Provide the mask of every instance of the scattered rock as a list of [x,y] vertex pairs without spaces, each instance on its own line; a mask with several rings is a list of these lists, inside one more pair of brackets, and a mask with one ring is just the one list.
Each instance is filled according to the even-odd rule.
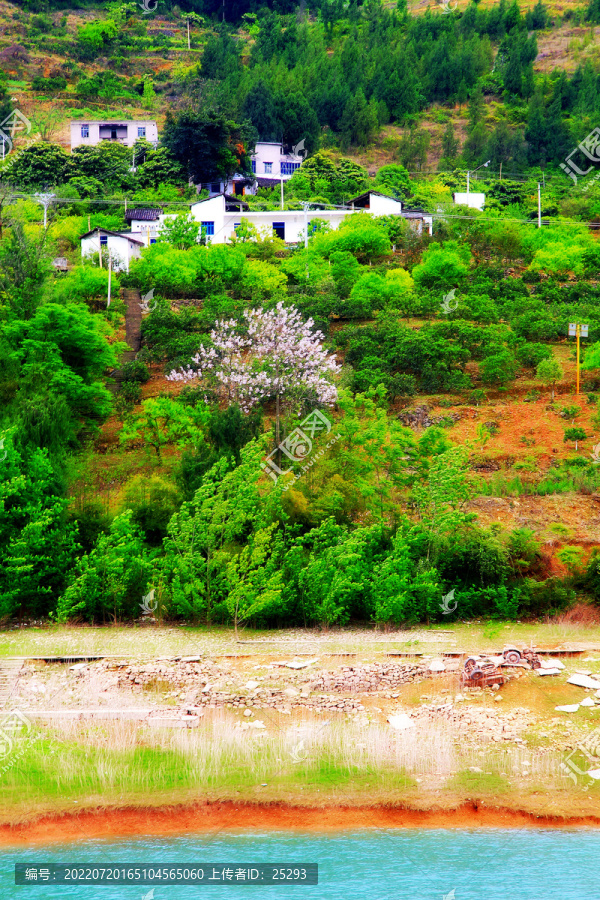
[[588,697],[581,701],[580,706],[583,707],[595,707],[595,701],[590,697]]
[[580,704],[575,704],[571,705],[563,705],[555,707],[556,712],[557,711],[573,713],[578,711]]

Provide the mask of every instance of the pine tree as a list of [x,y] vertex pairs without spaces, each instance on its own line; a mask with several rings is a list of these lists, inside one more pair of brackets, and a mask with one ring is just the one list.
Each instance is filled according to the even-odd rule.
[[471,94],[468,107],[469,127],[469,131],[472,131],[483,119],[485,111],[485,104],[481,85],[477,83]]
[[454,160],[458,154],[459,148],[459,142],[455,136],[454,128],[452,122],[448,122],[448,123],[442,137],[442,151],[444,157],[450,160]]

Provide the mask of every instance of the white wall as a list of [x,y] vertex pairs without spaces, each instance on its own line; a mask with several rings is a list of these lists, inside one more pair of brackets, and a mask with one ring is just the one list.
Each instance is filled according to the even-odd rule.
[[[304,161],[302,156],[290,154],[284,154],[282,145],[278,143],[262,142],[257,142],[252,158],[255,163],[255,175],[258,177],[288,180],[293,173],[289,174],[282,174],[281,169],[282,163],[293,163],[299,165]],[[271,162],[271,172],[265,171],[265,164]]]
[[401,201],[374,193],[371,193],[370,198],[369,208],[368,212],[373,215],[378,216],[400,214],[402,210],[402,205]]
[[474,209],[482,210],[485,203],[485,193],[468,192],[470,193],[464,193],[454,193],[453,195],[454,203],[458,205],[464,205]]
[[[155,144],[158,142],[158,130],[155,120],[129,120],[107,119],[99,121],[78,120],[70,122],[71,144],[72,150],[79,146],[94,146],[100,143],[100,127],[110,125],[118,126],[119,130],[126,129],[126,135],[117,138],[116,142],[132,147],[136,141],[142,139],[138,135],[138,128],[146,128],[145,140]],[[83,124],[88,126],[89,136],[83,138],[81,133]]]
[[[112,259],[112,263],[114,271],[123,270],[128,271],[131,258],[141,258],[140,245],[134,244],[125,237],[109,234],[107,237],[107,244],[102,246],[102,251],[109,251]],[[100,235],[97,231],[96,233],[83,238],[81,241],[81,251],[82,257],[91,256],[100,252]]]

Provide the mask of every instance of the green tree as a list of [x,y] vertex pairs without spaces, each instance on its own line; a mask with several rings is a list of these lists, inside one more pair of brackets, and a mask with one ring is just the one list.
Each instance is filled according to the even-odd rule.
[[222,178],[227,178],[236,172],[243,174],[251,174],[251,164],[250,157],[253,150],[255,138],[253,130],[250,126],[239,124],[228,118],[222,113],[211,110],[196,112],[187,110],[180,113],[175,117],[168,113],[163,132],[163,143],[195,183],[203,183]]
[[375,184],[378,189],[399,199],[404,200],[411,196],[412,191],[409,173],[403,166],[395,164],[390,164],[382,166],[378,169],[375,180]]
[[47,235],[42,231],[36,236],[31,236],[20,221],[12,220],[9,235],[0,243],[0,297],[7,305],[12,315],[24,319],[31,319],[41,301],[43,288],[50,273],[50,258],[47,246]]
[[276,540],[277,523],[273,523],[265,527],[257,529],[248,544],[239,555],[232,558],[227,567],[227,575],[229,586],[226,604],[234,625],[235,639],[238,640],[238,626],[243,622],[262,613],[273,612],[280,608],[283,589],[283,575],[279,567],[281,551],[281,542]]
[[73,571],[71,583],[58,601],[56,615],[59,622],[65,622],[74,618],[83,618],[90,622],[111,621],[115,624],[125,618],[137,618],[140,614],[140,608],[151,572],[151,568],[148,553],[145,549],[140,530],[133,524],[133,511],[127,510],[113,519],[108,534],[101,534],[95,548],[81,559]]
[[454,127],[452,122],[448,122],[448,123],[442,137],[442,153],[445,158],[449,160],[454,160],[458,154],[460,146],[458,139],[455,136]]
[[0,617],[46,616],[54,610],[59,595],[65,587],[66,574],[74,562],[77,550],[76,531],[67,518],[68,501],[60,496],[57,486],[57,478],[46,450],[38,449],[25,453],[19,452],[14,441],[15,429],[0,433],[3,460],[0,466]]
[[188,444],[199,445],[204,442],[204,432],[210,417],[209,408],[204,405],[188,406],[165,395],[143,401],[141,412],[125,422],[120,437],[121,443],[132,443],[142,439],[147,450],[152,450],[156,455],[158,464],[162,463],[162,449],[171,443],[182,447]]
[[484,384],[493,385],[505,385],[514,379],[518,368],[518,364],[512,351],[505,348],[486,357],[479,365],[479,374]]
[[171,218],[166,218],[163,223],[157,239],[157,243],[167,243],[179,250],[183,250],[188,249],[197,243],[200,230],[200,224],[192,217],[190,213],[181,213]]
[[435,243],[428,247],[422,257],[422,262],[413,269],[412,276],[418,288],[426,288],[432,290],[446,290],[459,286],[468,273],[471,256],[469,246],[455,241],[446,241],[443,245]]
[[563,371],[559,361],[554,358],[548,358],[540,361],[536,368],[536,378],[545,385],[551,385],[551,400],[554,401],[555,391],[555,383],[563,378]]
[[577,452],[578,446],[578,442],[586,439],[587,435],[585,431],[581,428],[577,427],[572,427],[565,430],[564,435],[564,443],[574,441],[575,443],[575,449]]
[[71,169],[71,162],[70,158],[60,145],[44,141],[39,141],[26,147],[10,158],[4,172],[4,176],[9,178],[15,184],[25,191],[40,191],[60,184],[67,180]]

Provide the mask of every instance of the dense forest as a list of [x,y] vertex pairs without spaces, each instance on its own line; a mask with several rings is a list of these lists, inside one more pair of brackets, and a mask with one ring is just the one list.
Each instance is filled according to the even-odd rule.
[[[48,43],[55,62],[38,74],[0,79],[2,112],[8,116],[17,90],[34,99],[31,137],[18,138],[0,169],[0,617],[108,622],[139,617],[141,602],[160,619],[206,623],[331,626],[360,621],[386,627],[445,620],[442,598],[453,592],[461,618],[550,616],[578,599],[600,603],[600,558],[572,527],[481,518],[485,498],[591,498],[600,487],[593,435],[600,432],[599,184],[594,171],[574,182],[559,166],[594,129],[600,118],[600,77],[597,57],[580,60],[571,72],[536,70],[540,38],[554,29],[600,25],[598,0],[580,5],[560,20],[541,1],[525,12],[515,2],[412,15],[406,3],[244,3],[161,3],[162,29],[153,28],[133,3],[101,5],[75,26],[67,17],[73,3],[30,0],[15,7],[13,21],[28,24],[27,54]],[[307,246],[290,247],[270,232],[242,227],[231,243],[210,245],[188,212],[199,182],[246,171],[256,141],[305,142],[307,158],[285,186],[285,208],[312,207]],[[110,273],[100,254],[81,259],[80,236],[95,227],[124,231],[126,204],[159,207],[178,216],[125,272]],[[67,151],[46,98],[54,98],[63,121],[117,109],[162,121],[158,148],[140,139],[133,149],[108,142]],[[396,216],[349,215],[336,231],[319,218],[319,207],[342,204],[371,188],[433,215],[432,236]],[[141,351],[125,362],[125,291],[154,297],[143,315]],[[572,395],[573,361],[566,331],[572,321],[589,325],[580,395]],[[464,189],[466,169],[483,168],[484,212],[453,204],[452,193]],[[187,64],[152,68],[186,38],[181,22],[192,26]],[[360,157],[384,134],[392,135],[389,161],[374,168]],[[252,210],[278,208],[279,188],[243,198]],[[298,451],[298,427],[317,410],[323,427]],[[427,166],[433,124],[442,146],[435,172]],[[519,405],[517,438],[506,418],[510,404]],[[39,192],[49,192],[45,228]],[[55,258],[68,260],[68,272],[56,271]]]

